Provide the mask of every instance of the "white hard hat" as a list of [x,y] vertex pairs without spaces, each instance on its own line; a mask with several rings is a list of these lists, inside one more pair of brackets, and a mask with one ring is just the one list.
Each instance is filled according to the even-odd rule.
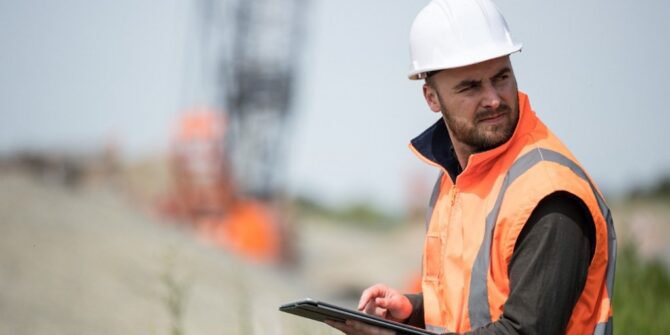
[[506,22],[494,3],[489,0],[432,0],[417,16],[412,25],[410,35],[410,48],[411,66],[409,78],[414,80],[425,78],[427,72],[470,65],[510,54],[521,50],[522,45],[512,41]]

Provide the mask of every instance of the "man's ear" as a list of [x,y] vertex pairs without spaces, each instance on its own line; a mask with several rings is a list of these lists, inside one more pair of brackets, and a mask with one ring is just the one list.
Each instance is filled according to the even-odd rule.
[[427,84],[423,84],[423,91],[424,97],[431,111],[436,112],[440,112],[442,108],[441,107],[439,99],[437,93],[434,88]]

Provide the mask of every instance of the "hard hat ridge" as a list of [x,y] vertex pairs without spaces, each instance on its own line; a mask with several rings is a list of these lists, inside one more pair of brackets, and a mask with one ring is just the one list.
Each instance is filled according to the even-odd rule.
[[427,72],[470,65],[516,52],[521,49],[521,45],[513,42],[506,23],[495,4],[490,0],[433,0],[421,10],[413,22],[410,34],[410,45],[411,67],[409,75],[410,79],[424,79]]

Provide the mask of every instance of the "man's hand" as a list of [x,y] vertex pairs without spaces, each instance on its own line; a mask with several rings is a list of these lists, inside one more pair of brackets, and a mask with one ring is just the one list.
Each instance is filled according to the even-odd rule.
[[[398,322],[403,322],[408,319],[412,311],[412,304],[406,296],[391,288],[383,284],[376,284],[363,291],[357,309],[367,314],[374,315],[386,319]],[[327,324],[349,335],[355,335],[394,334],[394,332],[351,320],[349,320],[345,323],[337,322],[326,322]]]
[[412,304],[406,296],[391,288],[383,284],[376,284],[363,291],[358,306],[358,311],[363,311],[367,314],[378,316],[387,319],[398,322],[404,322],[410,315],[412,311]]

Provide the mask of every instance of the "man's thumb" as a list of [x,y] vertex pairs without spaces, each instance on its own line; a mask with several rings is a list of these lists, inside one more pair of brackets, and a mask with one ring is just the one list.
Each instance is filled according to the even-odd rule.
[[375,299],[375,304],[379,307],[384,308],[388,308],[388,306],[390,303],[389,298],[379,297]]

